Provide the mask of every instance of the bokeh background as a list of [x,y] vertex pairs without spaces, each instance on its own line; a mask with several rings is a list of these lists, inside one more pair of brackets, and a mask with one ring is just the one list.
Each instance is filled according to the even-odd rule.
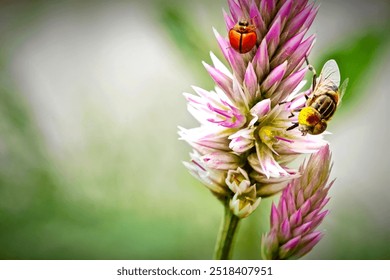
[[[189,146],[178,140],[177,126],[193,127],[198,124],[187,112],[182,92],[192,92],[190,84],[212,89],[213,83],[201,64],[202,60],[210,63],[209,50],[222,57],[211,29],[212,25],[221,33],[225,32],[221,8],[227,8],[226,1],[131,0],[113,1],[0,1],[0,259],[210,259],[224,209],[211,194],[187,172],[181,162],[188,159]],[[317,70],[329,58],[337,59],[343,77],[350,77],[350,84],[342,105],[329,127],[333,135],[328,135],[334,159],[333,177],[338,178],[331,191],[330,213],[321,226],[326,236],[305,259],[390,259],[390,167],[389,143],[390,3],[386,0],[361,1],[322,0],[319,13],[310,32],[317,32],[317,41],[310,58]],[[271,199],[265,199],[255,213],[241,222],[233,259],[260,259],[260,237],[268,228]]]

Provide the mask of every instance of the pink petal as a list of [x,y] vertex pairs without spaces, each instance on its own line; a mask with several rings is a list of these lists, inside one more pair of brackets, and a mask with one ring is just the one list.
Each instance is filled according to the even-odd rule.
[[306,234],[305,233],[308,231],[312,228],[313,222],[311,221],[309,221],[305,223],[298,227],[293,230],[293,234],[294,236]]
[[290,75],[285,79],[283,80],[277,89],[277,90],[281,92],[282,97],[288,97],[286,96],[294,91],[294,90],[302,81],[307,71],[307,67],[304,68]]
[[319,214],[314,218],[312,222],[313,222],[313,223],[312,227],[315,228],[318,226],[329,213],[329,211],[327,210],[325,211],[324,211]]
[[252,4],[250,8],[250,13],[249,13],[251,20],[252,18],[253,23],[256,27],[259,33],[259,38],[263,37],[265,34],[267,29],[262,17],[258,8],[254,2],[252,2]]
[[250,111],[252,115],[255,115],[260,119],[265,116],[270,112],[271,108],[271,103],[270,99],[264,99],[252,107],[251,111]]
[[282,259],[286,259],[293,254],[294,249],[300,244],[300,241],[301,237],[299,236],[296,237],[288,241],[287,243],[280,247],[279,252],[279,258]]
[[312,241],[307,244],[302,248],[299,251],[295,252],[295,256],[298,258],[300,258],[302,257],[311,251],[315,245],[319,242],[322,237],[322,234],[319,234],[318,236],[312,239]]
[[272,203],[270,219],[270,222],[271,228],[277,227],[279,224],[279,216],[277,208],[274,203]]
[[303,222],[305,223],[313,220],[316,215],[320,212],[320,209],[316,209],[312,210],[309,214],[305,216]]
[[294,213],[290,218],[290,222],[293,227],[295,227],[300,224],[302,223],[302,214],[300,209]]
[[308,200],[304,202],[300,209],[302,211],[302,215],[306,216],[309,212],[311,208],[311,204],[310,200]]
[[241,6],[244,11],[249,11],[250,1],[251,0],[238,0],[239,5]]
[[234,73],[240,73],[244,71],[245,71],[245,64],[243,60],[243,57],[238,53],[231,47],[229,42],[223,37],[214,29],[213,29],[218,43],[223,54],[225,58],[229,63]]
[[313,22],[318,12],[319,8],[319,6],[317,7],[315,7],[311,10],[309,15],[302,28],[309,29]]
[[234,21],[237,22],[241,19],[243,18],[243,16],[241,8],[234,0],[228,0],[228,3],[231,14]]
[[227,30],[228,31],[233,28],[236,23],[234,21],[230,16],[231,15],[227,14],[225,10],[223,10],[223,15],[225,22]]
[[225,93],[232,101],[234,100],[232,97],[232,80],[227,76],[219,70],[211,66],[204,62],[202,63],[212,78],[215,82]]
[[306,235],[302,237],[301,242],[304,246],[305,243],[309,243],[315,239],[317,239],[320,235],[321,237],[321,232],[318,231],[314,231],[314,232],[306,234]]
[[279,177],[288,175],[288,174],[277,162],[273,156],[271,151],[266,147],[262,145],[260,148],[256,141],[256,147],[258,160],[259,162],[259,166],[254,165],[250,165],[254,168],[260,168],[256,170],[263,174],[268,178],[273,177]]
[[290,239],[291,235],[291,231],[289,221],[287,218],[282,222],[280,229],[281,238],[283,241],[286,240]]
[[287,61],[284,62],[284,63],[274,68],[262,84],[261,89],[262,93],[266,96],[270,96],[277,87],[283,78],[286,72],[287,65]]
[[248,91],[250,96],[250,101],[254,100],[256,96],[256,92],[258,88],[257,77],[255,71],[251,62],[249,62],[248,65],[247,69],[245,73],[244,80],[244,84]]
[[268,44],[268,53],[271,58],[276,50],[280,40],[281,28],[281,21],[280,17],[277,17],[270,28],[265,38],[267,40]]
[[273,63],[274,64],[278,63],[279,64],[288,59],[296,50],[300,44],[306,32],[306,30],[304,30],[293,37],[286,42],[278,51],[275,58],[271,63],[271,67],[273,67]]
[[267,22],[271,21],[270,20],[271,15],[272,15],[276,5],[275,0],[264,0],[260,2],[260,9],[259,9],[262,15],[262,18]]
[[282,30],[285,24],[288,19],[288,18],[291,14],[292,5],[292,1],[291,0],[287,0],[282,6],[279,10],[276,16],[274,18],[279,17],[281,18],[281,22]]
[[[287,203],[288,211],[289,215],[293,215],[297,213],[296,209],[295,200],[291,191],[289,191],[286,193],[287,199]],[[287,187],[286,190],[288,190]],[[298,212],[300,212],[299,209]],[[291,223],[291,218],[290,221]]]
[[293,35],[297,33],[302,27],[309,16],[314,5],[314,3],[311,4],[304,9],[298,14],[294,17],[292,19],[290,23],[289,24],[289,31],[288,29],[289,34]]
[[315,39],[315,35],[313,33],[313,35],[309,37],[304,41],[300,44],[294,53],[289,59],[288,70],[287,68],[286,74],[288,75],[294,71],[295,71],[300,68],[300,67],[305,61],[305,57],[307,57],[308,56],[313,44],[314,44]]
[[253,59],[253,64],[257,74],[258,82],[262,81],[265,76],[269,73],[269,67],[270,69],[269,62],[268,49],[267,44],[267,40],[263,39],[258,49],[257,50],[255,55]]
[[240,157],[231,153],[221,152],[215,152],[204,155],[201,158],[206,165],[210,168],[221,170],[225,170],[236,169],[241,165],[240,162],[241,162]]
[[295,0],[294,3],[294,10],[299,11],[304,8],[307,4],[308,0]]
[[287,203],[285,199],[283,198],[285,197],[281,197],[280,201],[278,207],[279,205],[279,211],[281,215],[280,214],[281,218],[282,219],[288,219],[288,214]]

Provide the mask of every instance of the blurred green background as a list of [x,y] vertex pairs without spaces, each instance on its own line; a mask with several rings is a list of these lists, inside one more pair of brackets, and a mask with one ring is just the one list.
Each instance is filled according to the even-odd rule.
[[[0,259],[210,259],[223,210],[215,198],[187,172],[181,162],[188,159],[189,145],[177,140],[177,126],[195,127],[198,123],[188,114],[182,92],[192,92],[190,84],[212,89],[213,83],[201,64],[202,59],[210,63],[209,50],[221,57],[211,26],[226,34],[221,9],[227,7],[226,1],[140,1],[0,1]],[[342,105],[329,127],[332,135],[327,136],[334,156],[333,175],[337,180],[331,191],[330,213],[321,226],[326,236],[305,259],[390,259],[390,197],[389,150],[388,79],[390,71],[390,7],[388,1],[338,1],[322,0],[319,13],[310,32],[317,32],[317,41],[310,60],[318,70],[329,57],[337,59],[343,77],[350,77],[350,83]],[[260,234],[268,229],[269,209],[272,199],[266,199],[254,214],[241,222],[233,259],[260,259]]]

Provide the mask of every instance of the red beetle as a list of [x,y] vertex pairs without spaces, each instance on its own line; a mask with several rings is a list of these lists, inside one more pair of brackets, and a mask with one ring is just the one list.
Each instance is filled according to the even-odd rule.
[[240,53],[246,53],[250,51],[256,44],[257,39],[256,28],[254,25],[250,25],[248,21],[244,20],[240,20],[229,32],[229,40],[231,45],[233,49]]

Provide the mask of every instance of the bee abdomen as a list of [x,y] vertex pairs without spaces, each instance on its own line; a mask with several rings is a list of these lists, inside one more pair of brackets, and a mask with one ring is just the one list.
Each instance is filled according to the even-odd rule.
[[321,115],[322,119],[327,120],[331,118],[334,113],[336,109],[337,105],[332,97],[326,94],[317,97],[314,101],[310,106],[317,110]]

